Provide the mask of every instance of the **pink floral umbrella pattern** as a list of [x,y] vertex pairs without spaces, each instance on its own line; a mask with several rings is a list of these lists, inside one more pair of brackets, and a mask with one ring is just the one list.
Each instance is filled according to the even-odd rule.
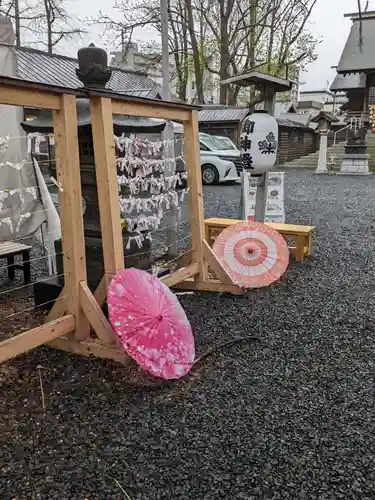
[[217,238],[214,244],[213,249],[233,283],[245,288],[258,288],[268,286],[279,279],[285,272],[289,263],[289,250],[283,237],[276,231],[265,224],[247,221],[235,224],[226,228]]
[[153,375],[165,379],[177,379],[187,374],[193,365],[195,356],[195,345],[191,326],[177,298],[164,283],[157,278],[144,271],[131,268],[120,270],[112,280],[108,289],[108,301],[109,319],[125,350],[141,367]]

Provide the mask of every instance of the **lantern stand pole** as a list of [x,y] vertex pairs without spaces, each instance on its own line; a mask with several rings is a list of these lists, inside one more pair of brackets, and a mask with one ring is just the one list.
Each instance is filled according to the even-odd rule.
[[[275,100],[277,92],[286,92],[291,90],[293,82],[290,80],[267,74],[261,72],[256,70],[250,70],[250,71],[221,81],[220,85],[235,85],[241,87],[246,87],[254,85],[257,89],[263,93],[264,104],[265,108],[270,116],[275,116]],[[268,174],[263,173],[259,174],[251,175],[249,170],[243,168],[242,177],[241,197],[240,202],[240,215],[242,219],[247,219],[246,206],[246,200],[248,197],[248,192],[245,192],[246,184],[244,181],[249,179],[250,175],[258,180],[257,185],[256,203],[255,208],[254,219],[259,222],[264,222],[266,210],[267,196]]]
[[[254,218],[256,222],[265,222],[267,199],[268,173],[261,173],[257,178],[257,185],[255,205]],[[264,106],[270,116],[274,116],[275,112],[275,104],[276,94],[274,86],[269,86],[265,83],[264,88],[265,103]]]

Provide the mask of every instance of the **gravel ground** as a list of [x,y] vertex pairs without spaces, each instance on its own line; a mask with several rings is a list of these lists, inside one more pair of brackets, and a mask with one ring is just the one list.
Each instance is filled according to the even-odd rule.
[[[256,334],[262,339],[259,343],[236,345],[206,359],[186,380],[159,388],[139,388],[127,384],[121,367],[104,361],[93,361],[42,347],[1,367],[0,372],[1,391],[4,395],[0,402],[0,498],[58,500],[157,500],[286,499],[290,500],[375,499],[375,421],[374,417],[375,319],[374,291],[375,211],[374,197],[375,177],[316,177],[308,171],[292,171],[287,174],[286,208],[288,222],[317,224],[317,233],[313,258],[301,264],[292,262],[284,279],[275,286],[240,297],[210,294],[195,294],[181,299],[195,330],[198,354],[234,336]],[[237,217],[239,186],[205,188],[206,216]],[[37,365],[41,367],[46,411],[42,407]]]

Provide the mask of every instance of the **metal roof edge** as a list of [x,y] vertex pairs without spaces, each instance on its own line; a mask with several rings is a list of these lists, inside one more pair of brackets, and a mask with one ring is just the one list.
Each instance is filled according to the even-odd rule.
[[70,88],[24,80],[19,78],[0,76],[0,86],[9,87],[16,87],[47,92],[59,95],[68,94],[73,94],[77,97],[88,97],[92,96],[105,97],[122,101],[129,102],[149,103],[151,102],[157,106],[162,107],[176,108],[188,110],[200,110],[200,107],[183,103],[171,101],[166,101],[141,97],[119,94],[113,91],[83,88]]

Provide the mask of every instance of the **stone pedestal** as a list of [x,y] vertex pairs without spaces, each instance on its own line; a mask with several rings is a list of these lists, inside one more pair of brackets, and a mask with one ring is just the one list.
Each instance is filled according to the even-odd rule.
[[360,155],[362,154],[345,154],[343,157],[340,172],[338,172],[338,175],[370,175],[368,164],[369,156],[368,154]]
[[319,153],[318,166],[315,172],[317,174],[328,174],[327,164],[327,160],[328,138],[328,132],[323,131],[325,132],[321,132],[320,139],[320,146]]
[[355,143],[353,139],[353,141],[345,146],[345,153],[343,157],[341,166],[339,174],[344,175],[369,175],[369,168],[368,164],[369,156],[367,153],[367,146],[363,139],[361,142]]

